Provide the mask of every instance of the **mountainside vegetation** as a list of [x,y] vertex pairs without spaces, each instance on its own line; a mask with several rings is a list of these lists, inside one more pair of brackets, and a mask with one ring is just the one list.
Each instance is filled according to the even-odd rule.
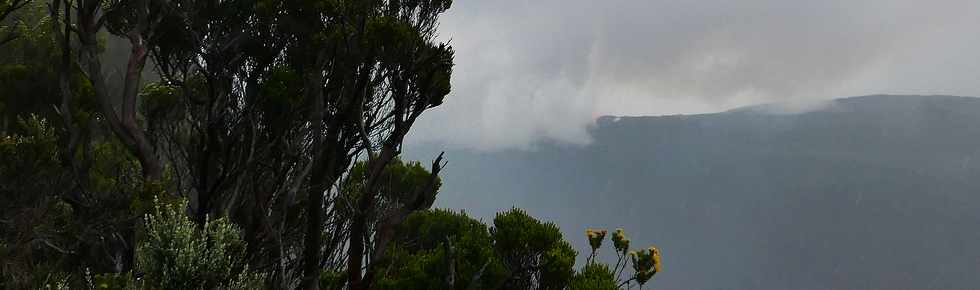
[[450,0],[292,1],[244,0],[224,1],[134,0],[0,0],[0,165],[0,289],[604,289],[641,286],[660,269],[659,254],[648,248],[631,257],[632,270],[626,270],[626,249],[616,248],[621,261],[611,268],[594,261],[576,271],[576,252],[554,223],[541,222],[518,208],[501,212],[489,226],[460,212],[432,208],[442,184],[443,153],[419,158],[432,163],[401,160],[402,145],[416,120],[425,112],[442,104],[449,92],[454,59],[453,47],[435,39],[438,17],[452,5]]

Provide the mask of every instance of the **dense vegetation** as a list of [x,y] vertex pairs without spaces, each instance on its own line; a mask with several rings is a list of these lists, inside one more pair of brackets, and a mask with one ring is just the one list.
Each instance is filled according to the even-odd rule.
[[451,0],[318,1],[0,0],[0,179],[0,289],[614,289],[645,284],[660,268],[660,254],[654,247],[632,253],[622,229],[612,234],[617,261],[611,268],[595,258],[607,231],[588,230],[592,251],[583,269],[575,270],[576,253],[554,224],[539,221],[518,209],[499,214],[489,226],[458,212],[430,209],[441,185],[439,174],[445,164],[441,153],[428,165],[399,159],[403,140],[422,113],[441,104],[449,92],[453,61],[453,47],[433,39],[439,15],[450,8]]

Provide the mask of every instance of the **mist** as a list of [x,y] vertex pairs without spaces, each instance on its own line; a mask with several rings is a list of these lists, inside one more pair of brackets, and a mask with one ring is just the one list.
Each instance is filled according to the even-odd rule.
[[790,1],[784,0],[214,1],[0,0],[0,157],[0,289],[270,289],[637,289],[889,289],[980,289],[980,161],[980,0],[868,0]]
[[[592,141],[586,128],[602,115],[664,115],[718,112],[746,105],[775,102],[813,103],[838,97],[882,93],[980,95],[980,84],[974,78],[980,70],[980,60],[973,55],[980,50],[980,36],[974,31],[980,24],[980,2],[963,0],[919,1],[900,0],[814,1],[612,1],[599,4],[593,1],[503,1],[460,1],[441,19],[440,36],[454,45],[457,57],[452,94],[443,106],[424,116],[408,142],[437,142],[456,147],[495,150],[513,148],[530,149],[535,142],[550,140],[584,145]],[[803,105],[793,111],[807,111]]]

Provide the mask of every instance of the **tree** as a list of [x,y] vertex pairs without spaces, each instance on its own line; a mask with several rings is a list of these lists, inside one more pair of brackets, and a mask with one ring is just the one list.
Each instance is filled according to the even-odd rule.
[[[617,229],[612,238],[618,261],[610,266],[599,261],[596,255],[606,235],[603,230],[587,230],[592,253],[586,257],[585,265],[578,271],[574,271],[575,252],[563,238],[555,224],[540,222],[518,208],[497,214],[491,228],[461,212],[437,209],[415,212],[399,226],[397,238],[390,246],[392,253],[382,263],[382,276],[378,278],[377,289],[429,289],[436,287],[447,289],[553,289],[596,290],[621,289],[635,284],[641,287],[660,271],[660,251],[654,247],[639,251],[629,251],[629,241],[622,229]],[[632,273],[625,272],[632,264]]]
[[[122,257],[114,254],[116,249],[125,248],[125,242],[120,237],[120,230],[128,221],[130,206],[129,199],[118,192],[133,190],[134,184],[128,180],[135,177],[136,161],[127,158],[120,144],[104,141],[93,141],[87,154],[92,161],[90,174],[80,181],[64,163],[57,131],[46,120],[35,115],[18,121],[21,133],[0,137],[0,205],[0,249],[0,285],[13,289],[25,289],[39,278],[56,273],[77,271],[87,268],[99,272],[117,269]],[[77,190],[81,182],[94,190],[82,192]]]
[[[253,252],[274,253],[276,275],[282,287],[290,287],[296,276],[291,265],[301,263],[305,287],[314,289],[326,246],[321,238],[330,201],[337,195],[340,177],[346,175],[354,160],[364,159],[368,165],[363,181],[365,194],[360,194],[346,230],[347,268],[365,268],[365,238],[373,235],[368,222],[380,199],[377,192],[381,172],[399,153],[402,141],[416,119],[426,110],[440,104],[448,93],[453,51],[450,46],[433,41],[438,15],[450,7],[450,1],[317,1],[138,1],[64,0],[50,2],[53,32],[63,51],[61,72],[70,72],[77,62],[91,90],[101,120],[139,163],[144,190],[132,193],[137,203],[147,203],[148,193],[162,189],[191,198],[198,224],[209,214],[228,214],[245,225],[247,236],[256,240]],[[100,32],[127,38],[131,49],[122,80],[116,84],[102,72],[105,56],[99,45]],[[72,121],[76,108],[71,106],[72,92],[63,87],[59,116]],[[148,87],[142,81],[148,58],[162,78],[162,82]],[[353,288],[367,288],[371,282],[361,282],[367,272],[347,271]],[[64,121],[69,143],[79,145],[80,126]],[[298,261],[286,254],[299,245],[304,248]],[[305,232],[293,232],[295,223],[306,223]],[[172,170],[173,185],[164,180],[167,169]],[[126,235],[131,243],[135,238],[135,230]],[[304,209],[299,216],[289,216],[300,207]],[[68,73],[61,73],[61,83],[66,83]],[[76,146],[68,146],[67,152],[75,152]],[[131,267],[128,261],[120,270]]]
[[398,229],[398,238],[390,245],[392,254],[382,262],[381,273],[386,273],[378,281],[378,289],[430,289],[437,286],[446,289],[563,289],[572,276],[575,253],[554,224],[540,222],[518,209],[498,214],[494,221],[494,226],[490,227],[460,212],[437,209],[417,212],[411,215]]
[[[63,48],[63,58],[75,56],[86,78],[93,88],[94,98],[99,107],[99,111],[113,133],[139,161],[144,183],[157,183],[163,176],[163,166],[156,151],[156,146],[148,139],[146,131],[137,121],[138,98],[144,69],[148,55],[148,47],[164,13],[156,9],[151,13],[151,1],[130,1],[78,0],[75,4],[76,17],[73,23],[69,11],[73,5],[71,0],[54,0],[51,4],[51,16],[65,26],[63,30],[55,29],[56,38]],[[117,93],[111,90],[110,82],[103,72],[104,53],[99,44],[99,34],[106,30],[115,35],[125,36],[129,41],[131,49],[121,85],[121,90]],[[77,38],[77,49],[73,55],[70,51],[72,31]],[[63,61],[62,70],[69,70],[68,61]],[[70,114],[70,107],[65,107],[63,114]],[[63,90],[63,98],[70,98],[69,93]],[[64,11],[63,17],[58,18],[58,11]],[[75,29],[70,29],[71,23],[75,24]],[[155,2],[153,4],[159,5],[165,3]]]
[[569,283],[567,289],[572,290],[620,290],[619,281],[611,269],[607,265],[600,263],[587,263],[579,273],[576,273]]
[[[449,92],[454,53],[450,45],[434,40],[438,17],[452,5],[448,0],[401,1],[139,0],[60,0],[38,1],[14,0],[0,3],[0,25],[17,34],[3,46],[11,52],[0,57],[0,189],[0,268],[3,288],[27,288],[53,281],[72,286],[96,280],[121,287],[208,288],[228,285],[245,270],[265,278],[265,287],[289,289],[345,288],[356,289],[426,288],[436,284],[458,289],[563,289],[581,281],[605,281],[604,268],[590,265],[579,274],[574,269],[575,253],[555,224],[538,221],[519,209],[499,214],[490,227],[459,213],[430,210],[441,183],[439,173],[446,164],[441,153],[429,164],[400,161],[401,145],[418,117],[441,104]],[[659,269],[659,254],[650,251],[633,257],[635,271],[650,276]],[[118,78],[105,71],[121,41],[126,48],[123,73]],[[155,208],[153,198],[189,201]],[[201,254],[178,258],[181,251]],[[625,268],[625,262],[612,268],[615,273]]]
[[[120,143],[104,132],[99,124],[101,118],[92,99],[92,88],[76,65],[68,62],[52,28],[59,28],[45,3],[38,1],[19,1],[17,6],[0,25],[10,28],[18,35],[4,45],[4,53],[0,58],[0,136],[8,141],[0,157],[6,166],[0,166],[0,199],[5,208],[0,216],[0,239],[5,246],[2,269],[5,284],[15,288],[24,288],[32,278],[67,269],[80,269],[81,264],[98,271],[117,269],[121,262],[120,253],[131,247],[119,234],[131,218],[129,197],[121,193],[132,192],[135,185],[130,174],[135,166]],[[73,114],[62,114],[68,106]]]
[[[25,119],[21,118],[19,124],[26,133],[0,137],[0,197],[4,202],[0,203],[0,271],[1,276],[0,285],[9,288],[22,287],[31,283],[31,272],[43,272],[63,261],[62,254],[70,253],[64,242],[64,229],[50,223],[51,219],[64,222],[71,214],[71,209],[54,197],[67,183],[67,176],[60,169],[57,152],[57,137],[51,127],[43,119],[35,117]],[[35,182],[43,179],[47,182]]]
[[[57,86],[52,86],[58,82],[58,63],[60,48],[52,37],[50,27],[43,24],[48,14],[42,3],[25,1],[0,1],[0,14],[7,13],[6,19],[0,20],[0,30],[16,36],[8,39],[2,47],[4,52],[0,58],[0,95],[0,132],[13,131],[13,133],[23,133],[17,125],[17,117],[26,118],[33,114],[54,122],[58,117],[51,108],[60,102],[60,93]],[[77,80],[80,74],[73,74],[76,79],[69,88],[80,94],[84,94],[85,89]],[[8,4],[6,11],[3,6]],[[4,37],[1,31],[0,38]]]
[[[416,119],[426,110],[440,104],[449,90],[449,77],[452,65],[452,48],[433,41],[437,16],[450,7],[450,1],[320,1],[143,1],[113,8],[120,21],[108,20],[110,31],[125,32],[134,44],[133,52],[148,51],[164,79],[162,85],[178,95],[175,123],[149,119],[147,130],[158,151],[132,146],[134,154],[151,156],[142,152],[162,152],[178,178],[177,190],[193,198],[197,219],[221,209],[243,219],[250,237],[274,237],[277,247],[255,250],[276,253],[278,267],[287,269],[292,262],[284,255],[293,245],[303,245],[303,280],[307,288],[315,288],[323,253],[328,247],[321,238],[330,200],[337,194],[340,177],[350,170],[353,160],[364,159],[368,165],[363,183],[366,194],[359,195],[349,229],[347,268],[364,268],[365,244],[358,242],[369,236],[369,214],[378,206],[377,183],[383,168],[399,154],[400,144]],[[367,287],[360,271],[347,271],[354,289]],[[293,221],[306,223],[305,233],[290,233]],[[288,216],[298,206],[304,207],[301,221]],[[293,275],[281,268],[278,275],[285,282]],[[255,194],[243,194],[250,188],[257,188]],[[121,134],[139,136],[139,130]],[[303,241],[287,240],[299,234]],[[139,64],[139,55],[134,55],[134,64]],[[123,103],[132,95],[124,94]],[[262,214],[270,218],[256,220]]]
[[[364,237],[366,248],[363,259],[369,262],[368,267],[365,273],[366,280],[372,280],[377,271],[376,264],[386,257],[388,246],[395,237],[395,231],[397,226],[403,223],[410,214],[429,208],[435,200],[437,192],[442,183],[437,174],[441,167],[441,157],[432,163],[433,172],[429,172],[418,162],[410,162],[404,163],[398,158],[393,159],[385,168],[377,178],[376,192],[377,205],[365,214],[366,230],[374,234]],[[368,161],[356,163],[349,174],[349,178],[344,180],[341,199],[343,204],[353,204],[365,195],[371,193],[366,191],[364,179],[368,177]],[[355,208],[347,207],[341,209],[341,214],[336,216],[353,223],[358,215]],[[337,244],[330,247],[337,248]]]
[[16,25],[11,25],[5,21],[16,11],[30,4],[31,0],[0,0],[0,23],[5,23],[0,28],[6,28],[5,31],[0,32],[0,46],[1,46],[21,36],[20,32],[17,30]]
[[486,225],[461,213],[447,210],[436,209],[413,213],[398,229],[397,238],[390,246],[392,253],[381,263],[379,273],[385,273],[378,277],[377,289],[429,289],[436,287],[447,289],[495,289],[507,275],[503,264],[493,248],[493,242]]
[[494,226],[491,230],[495,248],[502,258],[509,272],[509,278],[503,281],[505,289],[563,289],[574,273],[573,267],[576,253],[568,242],[564,240],[558,226],[552,223],[543,223],[531,217],[521,209],[513,209],[506,212],[498,214],[494,220]]

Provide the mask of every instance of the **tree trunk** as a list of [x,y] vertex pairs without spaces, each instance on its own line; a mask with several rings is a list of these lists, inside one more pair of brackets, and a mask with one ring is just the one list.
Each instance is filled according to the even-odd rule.
[[[78,23],[77,33],[80,44],[78,55],[80,65],[86,73],[87,78],[91,82],[100,111],[114,134],[139,161],[144,185],[143,191],[133,194],[134,199],[143,198],[149,189],[156,188],[156,184],[162,178],[163,166],[145,132],[138,125],[136,115],[137,99],[140,88],[141,76],[147,55],[147,44],[141,33],[145,32],[150,25],[146,13],[146,1],[134,1],[139,18],[135,27],[127,35],[130,41],[131,49],[124,80],[124,86],[121,97],[121,107],[118,112],[108,89],[106,79],[102,71],[102,65],[97,36],[103,25],[101,1],[95,0],[79,1],[76,11]],[[122,240],[126,246],[123,253],[116,253],[117,271],[128,271],[133,266],[136,235],[142,214],[139,210],[133,213],[136,218],[133,224],[124,231]]]

